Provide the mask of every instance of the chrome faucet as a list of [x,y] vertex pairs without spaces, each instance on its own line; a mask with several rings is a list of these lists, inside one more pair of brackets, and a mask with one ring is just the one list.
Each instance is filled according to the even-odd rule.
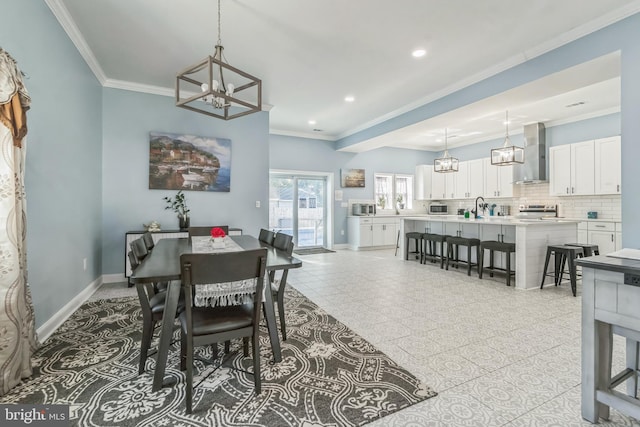
[[[488,204],[487,204],[482,196],[480,196],[476,198],[475,203],[475,210],[471,210],[474,214],[474,218],[477,219],[478,217],[478,209],[480,206],[483,210],[483,214],[486,208]],[[478,204],[478,200],[481,199],[483,203],[479,206]]]

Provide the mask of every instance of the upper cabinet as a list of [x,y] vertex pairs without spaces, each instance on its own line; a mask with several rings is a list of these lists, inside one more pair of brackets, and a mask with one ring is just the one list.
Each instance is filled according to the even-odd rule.
[[484,164],[483,159],[478,159],[474,160],[460,162],[455,184],[454,198],[458,199],[473,198],[484,195]]
[[432,198],[431,194],[432,188],[433,165],[417,165],[415,172],[415,195],[416,193],[415,200],[427,200]]
[[445,175],[448,175],[448,173],[433,172],[432,177],[432,189],[431,193],[432,199],[443,199],[447,198],[446,185]]
[[490,158],[484,158],[484,197],[513,197],[513,166],[496,166],[491,164]]
[[550,189],[550,194],[559,196],[576,195],[585,195],[594,194],[594,141],[587,141],[578,143],[564,145],[550,148],[549,153]]
[[600,139],[594,141],[595,160],[595,194],[621,194],[621,139],[619,135],[615,137]]
[[621,163],[620,136],[608,138],[553,147],[549,148],[549,164],[550,194],[560,196],[606,194],[621,194]]

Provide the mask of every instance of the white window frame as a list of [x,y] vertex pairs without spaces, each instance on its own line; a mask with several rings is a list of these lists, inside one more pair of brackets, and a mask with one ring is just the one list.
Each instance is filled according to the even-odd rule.
[[414,186],[415,178],[413,174],[378,173],[374,173],[374,198],[377,208],[378,209],[382,209],[379,198],[381,194],[381,189],[378,188],[378,178],[383,178],[391,181],[391,188],[384,192],[387,196],[384,210],[395,210],[398,204],[396,200],[399,191],[398,187],[398,178],[409,180],[406,190],[403,194],[404,209],[412,209],[414,196]]

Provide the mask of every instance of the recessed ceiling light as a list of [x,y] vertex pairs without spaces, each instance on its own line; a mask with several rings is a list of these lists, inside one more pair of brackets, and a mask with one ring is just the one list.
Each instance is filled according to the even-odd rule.
[[436,139],[436,142],[440,142],[444,141],[440,138]]
[[316,120],[309,120],[308,123],[310,125],[314,125],[316,124]]
[[344,100],[347,102],[354,102],[355,100],[354,96],[349,95],[344,98]]
[[422,57],[426,55],[426,50],[424,49],[417,49],[413,51],[412,54],[413,57],[418,58]]

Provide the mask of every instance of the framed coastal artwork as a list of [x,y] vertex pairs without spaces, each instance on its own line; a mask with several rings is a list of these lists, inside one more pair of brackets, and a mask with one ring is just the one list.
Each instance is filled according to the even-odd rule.
[[365,187],[365,169],[341,169],[341,187]]
[[158,132],[150,132],[149,159],[149,189],[225,192],[230,192],[231,144],[230,139]]

